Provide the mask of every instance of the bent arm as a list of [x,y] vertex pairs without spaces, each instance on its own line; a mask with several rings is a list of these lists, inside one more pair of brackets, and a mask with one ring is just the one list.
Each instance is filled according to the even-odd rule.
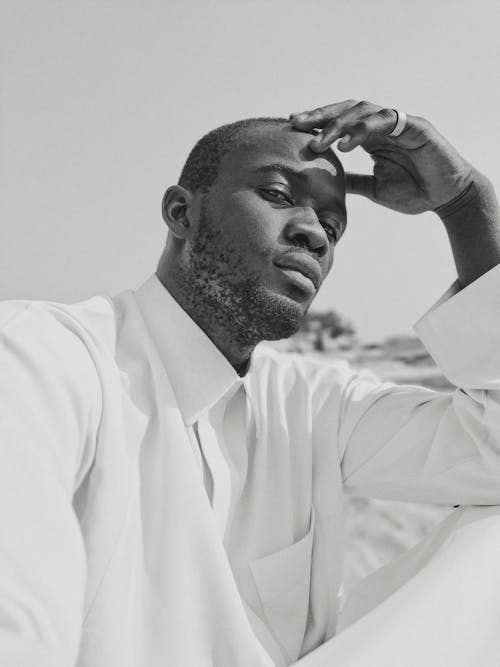
[[451,201],[435,209],[447,231],[459,279],[450,291],[416,326],[416,331],[445,375],[457,388],[454,392],[444,394],[417,387],[393,385],[363,376],[345,394],[346,412],[341,446],[344,453],[342,464],[346,489],[355,494],[410,501],[478,505],[500,504],[500,330],[500,317],[498,313],[498,295],[500,291],[500,211],[493,186],[485,176],[472,169],[468,185]]
[[339,425],[339,442],[344,482],[348,490],[354,494],[411,501],[453,504],[500,504],[500,311],[497,306],[500,289],[500,266],[496,266],[461,291],[457,284],[416,324],[416,331],[443,372],[457,389],[453,392],[443,393],[415,386],[401,386],[382,382],[368,373],[355,374],[345,386]]
[[84,545],[72,505],[73,492],[87,432],[95,417],[80,399],[83,391],[94,397],[99,395],[98,380],[80,341],[35,306],[18,303],[0,305],[0,553],[0,664],[28,667],[69,667],[75,664],[79,647],[86,574]]

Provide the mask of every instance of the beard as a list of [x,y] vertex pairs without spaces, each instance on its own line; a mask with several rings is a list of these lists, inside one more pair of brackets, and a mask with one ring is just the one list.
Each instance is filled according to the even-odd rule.
[[[187,250],[186,260],[181,265],[178,277],[182,285],[188,309],[197,315],[197,321],[210,323],[210,327],[227,333],[241,346],[254,346],[262,340],[276,340],[289,337],[296,332],[305,313],[299,303],[266,287],[261,274],[247,266],[247,258],[240,248],[214,224],[205,197],[201,208],[199,230],[192,244]],[[271,247],[261,247],[256,250],[271,262],[273,251]]]

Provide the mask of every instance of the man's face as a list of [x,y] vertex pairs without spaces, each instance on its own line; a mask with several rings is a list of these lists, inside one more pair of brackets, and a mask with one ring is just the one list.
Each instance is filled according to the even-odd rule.
[[196,273],[204,273],[204,291],[209,290],[213,305],[226,306],[232,318],[241,319],[243,327],[256,329],[250,333],[267,339],[287,337],[296,330],[332,265],[335,244],[339,241],[346,224],[344,172],[333,151],[318,155],[308,149],[311,134],[294,131],[289,125],[278,126],[261,126],[250,130],[244,143],[224,157],[217,180],[203,200],[192,257],[196,264]]

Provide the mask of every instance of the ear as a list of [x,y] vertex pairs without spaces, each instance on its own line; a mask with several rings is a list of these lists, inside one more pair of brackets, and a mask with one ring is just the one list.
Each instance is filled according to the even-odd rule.
[[168,188],[165,193],[162,200],[162,216],[168,226],[169,230],[176,238],[185,239],[189,237],[192,230],[192,223],[190,217],[192,206],[194,202],[194,198],[191,192],[185,188],[179,185],[173,185]]

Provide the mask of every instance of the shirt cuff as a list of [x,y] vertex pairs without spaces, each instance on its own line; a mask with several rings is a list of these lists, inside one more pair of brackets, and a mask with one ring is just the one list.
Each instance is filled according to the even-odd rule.
[[414,326],[414,330],[449,381],[456,386],[477,389],[500,389],[500,263],[461,290],[457,280],[436,303]]

